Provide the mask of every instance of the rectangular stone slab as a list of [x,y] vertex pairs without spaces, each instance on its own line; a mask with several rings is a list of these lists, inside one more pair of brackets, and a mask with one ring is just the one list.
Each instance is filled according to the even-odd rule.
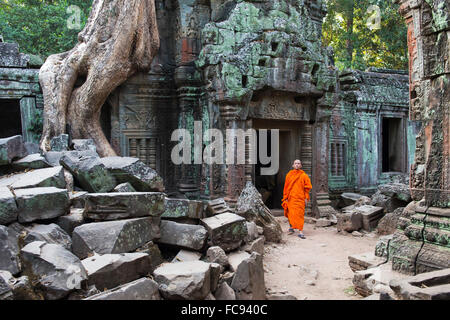
[[142,278],[112,289],[84,299],[85,300],[107,300],[111,301],[122,300],[160,300],[161,298],[159,293],[158,284],[154,281],[148,278]]
[[450,268],[446,269],[430,272],[420,274],[416,276],[403,279],[395,279],[390,281],[389,285],[394,291],[404,299],[409,300],[450,300]]
[[133,218],[149,216],[160,217],[164,210],[164,199],[165,195],[163,193],[143,192],[136,192],[131,193],[107,193],[87,194],[85,197],[85,216],[95,220],[114,220],[128,218]]
[[203,249],[205,245],[207,238],[208,234],[206,230],[203,226],[177,223],[172,221],[168,221],[162,220],[160,225],[161,233],[161,237],[156,241],[159,243],[185,249],[199,251]]
[[148,255],[144,253],[125,253],[121,254],[114,254],[98,255],[82,260],[81,262],[88,274],[88,285],[95,285],[100,290],[111,289],[138,279],[146,275],[150,272],[150,261]]
[[201,220],[201,224],[208,230],[212,246],[219,246],[226,251],[230,251],[239,247],[248,234],[245,218],[232,213],[225,213],[206,218]]
[[370,231],[377,227],[379,221],[384,215],[384,210],[382,207],[378,207],[367,205],[366,205],[355,208],[355,211],[360,212],[362,216],[363,225],[363,229],[367,231]]
[[203,202],[199,201],[190,200],[182,199],[177,199],[165,198],[165,210],[161,218],[168,218],[173,219],[182,218],[203,219]]
[[84,224],[75,228],[72,235],[73,242],[72,246],[72,250],[81,260],[94,253],[101,254],[111,254],[131,252],[151,241],[155,238],[160,236],[159,226],[160,222],[159,218],[148,217],[134,219],[113,221]]
[[12,137],[0,139],[0,166],[9,164],[15,159],[24,157],[27,154],[23,142],[22,136],[18,135]]
[[10,190],[9,189],[9,188],[4,187],[0,187],[0,225],[5,225],[10,223],[16,221],[17,217],[17,207],[14,196]]
[[64,178],[64,171],[62,166],[58,166],[58,167],[39,169],[25,173],[25,174],[20,176],[17,180],[12,183],[11,186],[14,189],[34,188],[41,187],[53,187],[62,189],[66,189],[66,182]]
[[21,223],[26,223],[41,220],[53,219],[66,214],[69,212],[69,208],[70,202],[67,190],[65,189],[59,189],[51,187],[52,188],[42,188],[20,189],[15,191],[18,210],[18,221]]

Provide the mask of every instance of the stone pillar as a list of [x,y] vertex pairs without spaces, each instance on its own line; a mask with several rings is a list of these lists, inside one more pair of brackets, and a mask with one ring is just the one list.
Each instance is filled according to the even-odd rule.
[[182,79],[178,78],[178,91],[180,115],[178,129],[187,129],[191,134],[191,155],[192,164],[182,164],[179,169],[180,170],[179,174],[178,191],[184,194],[189,198],[198,198],[199,196],[202,170],[202,164],[194,164],[194,149],[195,145],[194,128],[195,121],[202,121],[199,103],[199,88],[195,86],[196,84],[186,80],[186,68],[181,67],[177,69],[177,75],[180,76],[179,71],[182,75]]
[[450,58],[450,4],[446,1],[432,1],[432,8],[429,1],[400,0],[400,11],[406,20],[408,27],[408,43],[410,63],[410,119],[422,121],[423,126],[417,138],[415,161],[411,168],[410,186],[413,199],[418,201],[424,198],[427,206],[446,208],[450,208],[450,135],[448,131],[450,124],[450,66],[448,62]]
[[450,136],[449,132],[450,122],[450,66],[449,62],[450,28],[450,3],[445,0],[430,1],[420,0],[397,0],[400,4],[400,12],[404,17],[408,26],[408,44],[410,63],[410,120],[420,120],[423,126],[417,137],[415,163],[411,166],[410,179],[410,188],[412,197],[415,201],[406,208],[398,225],[398,229],[390,243],[390,254],[393,269],[409,274],[422,273],[450,267],[450,242],[448,231],[450,212]]
[[[241,193],[245,186],[246,180],[247,165],[237,163],[237,145],[235,145],[234,152],[234,164],[225,163],[225,169],[224,173],[226,184],[224,197],[230,207],[234,207]],[[240,120],[238,115],[241,108],[241,106],[233,105],[222,105],[220,108],[221,119],[223,124],[223,135],[226,142],[224,150],[225,154],[224,159],[226,163],[227,157],[232,155],[226,154],[228,144],[233,142],[227,140],[227,130],[240,129],[245,129],[246,125],[244,120]]]
[[313,127],[312,161],[313,159],[312,170],[312,185],[313,185],[311,202],[313,215],[317,218],[332,218],[336,213],[332,207],[329,197],[328,181],[329,151],[329,132],[330,124],[329,126],[330,116],[325,116],[318,119],[318,120]]

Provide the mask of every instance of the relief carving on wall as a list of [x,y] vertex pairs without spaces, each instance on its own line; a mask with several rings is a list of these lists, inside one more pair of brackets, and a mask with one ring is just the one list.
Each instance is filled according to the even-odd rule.
[[310,105],[304,102],[296,103],[292,96],[283,96],[279,94],[273,94],[270,97],[266,96],[259,101],[250,103],[249,117],[254,118],[265,119],[296,120],[305,121],[310,120]]
[[125,129],[140,130],[151,130],[156,128],[157,124],[156,119],[156,115],[152,111],[152,110],[140,108],[135,108],[128,106],[123,107],[125,110],[123,118],[125,126]]

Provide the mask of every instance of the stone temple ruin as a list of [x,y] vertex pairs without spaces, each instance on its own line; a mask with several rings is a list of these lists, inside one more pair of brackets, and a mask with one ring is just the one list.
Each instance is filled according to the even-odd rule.
[[[91,140],[71,140],[69,135],[54,137],[50,152],[38,154],[32,121],[44,104],[38,81],[39,61],[18,52],[18,45],[0,42],[0,173],[0,271],[0,299],[126,299],[132,294],[142,299],[271,299],[265,291],[262,259],[265,241],[281,241],[281,229],[269,209],[280,209],[284,179],[294,159],[300,159],[313,184],[307,217],[318,226],[336,225],[339,232],[374,231],[385,235],[371,254],[349,257],[356,289],[362,295],[382,294],[391,297],[400,290],[403,298],[424,297],[423,293],[405,294],[411,284],[410,275],[449,268],[449,136],[448,53],[449,7],[443,0],[431,7],[426,1],[401,1],[401,11],[409,27],[410,72],[379,69],[338,71],[334,66],[332,53],[321,45],[322,20],[326,13],[325,0],[288,1],[174,1],[155,0],[161,46],[149,72],[134,75],[112,93],[103,107],[101,121],[104,133],[120,157],[100,158]],[[218,129],[226,136],[226,129],[279,130],[280,171],[275,176],[261,176],[261,170],[268,164],[173,164],[170,153],[178,143],[170,138],[175,129],[196,130],[196,123],[201,123],[201,130]],[[252,146],[250,138],[239,142],[248,153]],[[48,257],[63,258],[65,271]],[[211,141],[204,139],[201,150]],[[192,151],[198,142],[192,139]]]

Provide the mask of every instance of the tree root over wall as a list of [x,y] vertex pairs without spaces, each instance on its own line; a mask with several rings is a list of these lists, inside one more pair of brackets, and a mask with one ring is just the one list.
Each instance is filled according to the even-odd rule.
[[[151,63],[159,48],[159,38],[156,19],[154,0],[94,0],[91,13],[84,29],[79,35],[77,45],[71,50],[67,52],[50,56],[40,70],[39,77],[44,97],[44,123],[43,134],[40,146],[43,151],[48,151],[50,147],[50,139],[66,132],[67,124],[74,139],[87,138],[92,138],[96,144],[98,152],[102,157],[116,155],[101,129],[100,120],[101,108],[113,90],[138,71],[149,71]],[[78,87],[74,86],[79,78],[84,80],[83,84]]]

